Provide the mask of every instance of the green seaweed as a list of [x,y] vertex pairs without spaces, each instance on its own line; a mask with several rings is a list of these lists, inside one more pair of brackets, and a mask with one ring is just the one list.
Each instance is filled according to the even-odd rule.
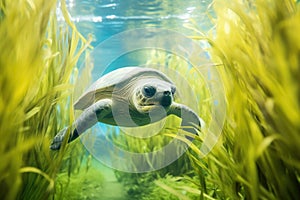
[[[54,153],[49,150],[50,139],[62,128],[73,121],[72,109],[70,97],[73,88],[72,77],[74,73],[74,68],[79,56],[89,43],[79,34],[73,24],[67,20],[68,15],[65,7],[61,8],[69,25],[59,25],[56,20],[56,1],[24,0],[9,1],[1,0],[0,5],[1,14],[0,23],[0,67],[1,71],[0,76],[0,135],[1,139],[0,152],[0,199],[48,199],[54,192],[56,175],[60,170],[62,162],[70,152],[64,149],[58,153]],[[77,155],[79,151],[73,151],[72,155]]]
[[[241,194],[247,198],[256,199],[296,199],[299,195],[299,165],[300,161],[298,153],[300,149],[299,133],[300,129],[299,100],[299,63],[300,41],[296,36],[299,29],[297,25],[300,21],[300,13],[296,6],[295,1],[257,1],[242,4],[238,2],[226,2],[226,7],[222,8],[223,3],[215,2],[215,8],[219,17],[217,23],[217,37],[213,44],[216,55],[220,57],[224,65],[223,77],[228,99],[228,111],[233,104],[236,110],[228,113],[226,126],[223,132],[224,136],[224,148],[215,151],[211,156],[219,159],[223,165],[228,166],[222,173],[230,176],[216,179],[220,183],[226,180],[236,184],[235,188],[220,184],[224,193],[235,195]],[[218,171],[216,167],[212,174]],[[232,159],[224,159],[230,157]]]
[[81,166],[77,170],[73,172],[71,176],[69,175],[67,171],[58,174],[56,181],[56,188],[55,195],[54,199],[64,199],[68,200],[85,199],[101,199],[103,192],[103,188],[104,178],[101,169],[92,166],[92,159],[89,155],[86,162],[85,160],[86,165],[83,165],[80,161]]
[[[296,199],[300,196],[299,191],[300,152],[299,71],[300,40],[298,36],[300,19],[299,5],[293,0],[272,1],[268,0],[246,1],[234,0],[228,1],[215,0],[213,6],[216,13],[216,35],[203,34],[192,25],[187,26],[196,32],[192,39],[209,41],[212,58],[217,64],[226,92],[227,111],[226,120],[220,140],[209,155],[200,159],[197,147],[202,142],[198,136],[189,151],[169,166],[154,172],[136,174],[132,173],[116,172],[119,181],[124,183],[126,191],[132,198],[148,200],[183,199]],[[62,9],[67,25],[57,23],[55,13],[56,1],[20,0],[10,1],[0,0],[0,7],[0,135],[1,139],[0,152],[0,199],[34,199],[101,198],[102,186],[101,172],[87,163],[84,149],[77,141],[63,147],[61,151],[53,152],[49,150],[50,141],[57,132],[73,121],[72,97],[75,77],[77,72],[75,67],[79,57],[89,44],[78,32],[68,17],[64,2],[62,0]],[[172,133],[178,130],[178,118],[168,118],[167,128],[154,138],[137,141],[131,137],[114,137],[115,144],[134,152],[148,152],[162,147],[171,139]],[[203,83],[199,88],[199,79],[192,76],[195,72],[189,71],[190,83],[201,98],[197,110],[209,125],[210,115],[211,95]],[[155,51],[148,63],[155,63],[175,69],[181,74],[187,74],[186,64],[178,57]]]

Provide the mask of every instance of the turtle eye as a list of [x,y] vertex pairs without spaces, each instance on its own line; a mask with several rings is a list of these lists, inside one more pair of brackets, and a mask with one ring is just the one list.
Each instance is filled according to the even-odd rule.
[[174,87],[172,87],[171,90],[172,95],[174,95],[176,91],[176,88]]
[[142,90],[143,94],[147,97],[151,97],[155,95],[154,94],[156,93],[156,88],[152,86],[144,86],[143,91]]

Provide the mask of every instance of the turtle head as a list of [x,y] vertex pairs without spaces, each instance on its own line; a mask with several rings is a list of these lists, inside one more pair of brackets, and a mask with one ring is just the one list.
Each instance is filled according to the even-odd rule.
[[176,92],[176,87],[172,84],[168,82],[160,80],[155,79],[155,80],[151,79],[150,80],[143,82],[134,92],[133,99],[133,103],[136,109],[141,113],[148,113],[152,110],[158,107],[162,107],[166,110],[168,110],[173,101],[175,92]]

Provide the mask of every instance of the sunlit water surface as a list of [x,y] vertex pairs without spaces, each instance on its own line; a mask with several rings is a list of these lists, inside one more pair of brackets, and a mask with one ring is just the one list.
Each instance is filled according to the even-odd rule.
[[[191,0],[187,1],[183,0],[67,0],[66,3],[71,16],[72,21],[74,21],[80,33],[87,38],[89,34],[93,36],[92,46],[96,47],[102,42],[114,35],[129,30],[152,27],[173,30],[185,35],[195,35],[195,32],[185,26],[196,25],[198,30],[205,33],[212,29],[213,29],[211,19],[214,14],[212,10],[211,1],[213,0]],[[119,58],[112,64],[111,69],[114,69],[125,66],[143,64],[141,60],[135,59],[141,56],[135,56],[135,58],[123,56]],[[119,42],[115,43],[112,42],[107,49],[102,48],[101,55],[96,55],[104,58],[108,56],[123,45]],[[134,42],[134,39],[130,39],[122,42]],[[100,68],[105,66],[96,66]]]
[[95,46],[100,42],[115,34],[119,33],[123,31],[136,28],[153,27],[170,29],[179,31],[188,34],[188,30],[183,26],[192,21],[196,22],[200,30],[205,31],[209,30],[212,26],[210,15],[213,15],[211,5],[211,0],[191,0],[187,1],[183,0],[67,0],[66,3],[72,19],[76,24],[80,32],[84,35],[93,34],[95,40],[93,44]]

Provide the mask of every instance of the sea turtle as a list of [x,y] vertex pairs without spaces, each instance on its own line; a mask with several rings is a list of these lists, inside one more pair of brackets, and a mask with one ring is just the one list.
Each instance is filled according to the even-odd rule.
[[[165,75],[161,72],[152,68],[136,67],[125,67],[113,71],[103,76],[94,83],[74,104],[75,109],[84,110],[71,127],[67,127],[60,131],[54,138],[50,147],[53,151],[59,149],[66,135],[69,135],[68,142],[71,142],[88,129],[98,122],[119,126],[128,127],[143,126],[160,120],[172,114],[182,118],[181,126],[185,127],[184,129],[197,135],[195,128],[199,130],[204,124],[203,120],[191,109],[185,105],[174,102],[174,96],[176,88],[173,82]],[[70,134],[67,134],[69,129]]]

